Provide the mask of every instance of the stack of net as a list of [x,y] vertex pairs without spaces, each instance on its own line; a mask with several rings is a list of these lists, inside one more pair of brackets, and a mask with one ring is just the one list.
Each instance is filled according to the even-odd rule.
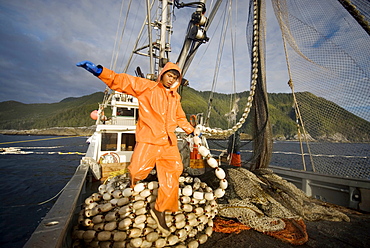
[[349,221],[348,216],[341,212],[333,208],[313,203],[305,194],[294,185],[281,178],[268,169],[262,169],[252,172],[243,168],[228,169],[230,185],[229,189],[226,194],[227,202],[219,205],[219,215],[223,217],[236,219],[241,223],[258,231],[263,232],[281,239],[290,243],[299,244],[307,241],[308,237],[305,226],[304,220],[315,221],[320,220],[343,221]]

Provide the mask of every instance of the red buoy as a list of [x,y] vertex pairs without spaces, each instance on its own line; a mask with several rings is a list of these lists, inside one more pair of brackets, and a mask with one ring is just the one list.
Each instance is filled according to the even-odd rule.
[[97,120],[98,118],[98,110],[95,110],[90,113],[90,117],[94,120]]

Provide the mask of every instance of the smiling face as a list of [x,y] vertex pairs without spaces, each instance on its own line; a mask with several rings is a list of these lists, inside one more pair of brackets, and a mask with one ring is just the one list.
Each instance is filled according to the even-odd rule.
[[178,72],[177,71],[173,72],[174,71],[166,71],[162,76],[160,81],[163,85],[165,88],[169,88],[177,81],[178,77],[178,75],[174,72]]

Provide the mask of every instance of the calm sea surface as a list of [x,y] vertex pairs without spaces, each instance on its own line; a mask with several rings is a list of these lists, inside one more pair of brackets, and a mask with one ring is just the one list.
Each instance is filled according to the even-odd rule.
[[[22,247],[35,229],[40,221],[44,217],[55,201],[55,199],[45,204],[39,204],[55,196],[65,185],[74,173],[83,155],[75,153],[84,153],[87,149],[86,137],[27,136],[18,136],[0,135],[0,148],[7,147],[19,148],[24,154],[0,154],[0,172],[2,176],[0,199],[1,203],[0,210],[0,247],[16,248]],[[369,144],[336,144],[329,150],[320,149],[320,153],[316,154],[319,159],[338,158],[338,164],[344,164],[340,169],[352,171],[355,169],[344,162],[348,159],[357,161],[362,166],[357,170],[363,170],[369,175],[370,165],[369,159],[370,149]],[[298,169],[303,169],[299,146],[298,142],[275,142],[271,165],[281,166]],[[227,146],[227,141],[216,141],[210,140],[209,145],[214,155],[219,155]],[[245,142],[241,142],[242,160],[249,160],[252,154],[252,144]]]

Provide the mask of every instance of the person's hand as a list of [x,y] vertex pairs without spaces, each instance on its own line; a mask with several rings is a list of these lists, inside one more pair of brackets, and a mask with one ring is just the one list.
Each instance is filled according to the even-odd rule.
[[85,60],[87,61],[82,61],[77,63],[76,66],[81,67],[92,73],[93,75],[98,76],[100,75],[102,71],[102,67],[101,66],[97,66],[93,63],[89,61]]

